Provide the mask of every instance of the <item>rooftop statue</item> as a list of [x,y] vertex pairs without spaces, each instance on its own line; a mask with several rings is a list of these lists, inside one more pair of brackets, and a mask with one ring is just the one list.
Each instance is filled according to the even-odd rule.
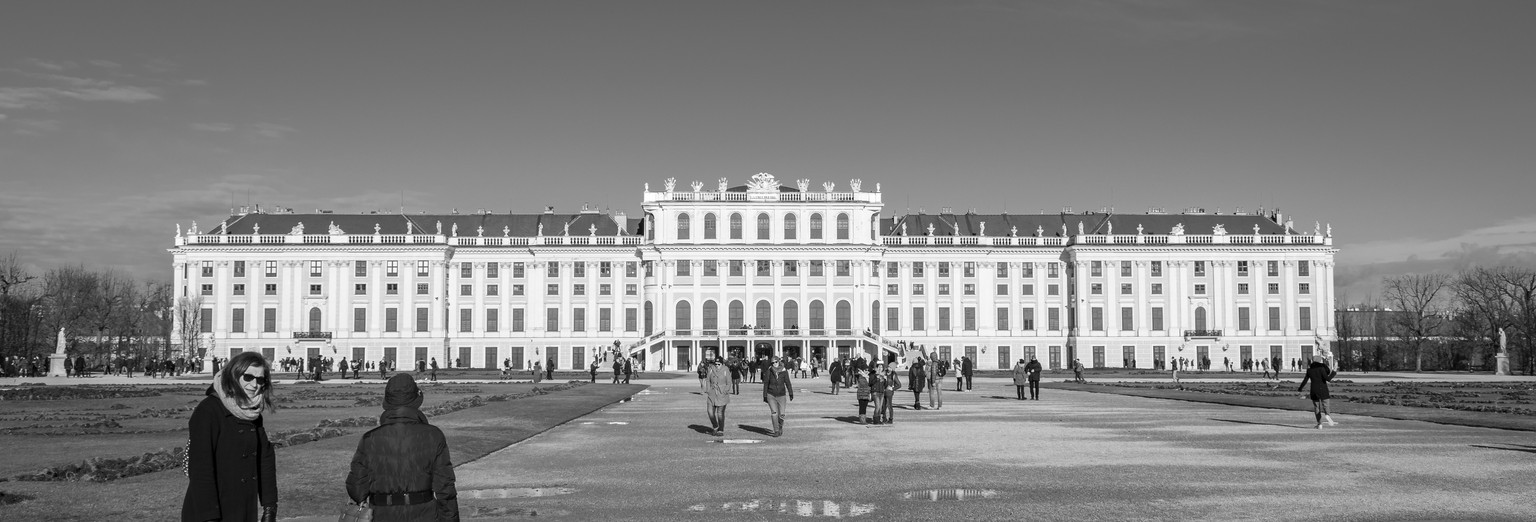
[[1294,219],[1287,219],[1285,223],[1285,229],[1287,236],[1291,233],[1294,228]]
[[1178,236],[1182,236],[1185,234],[1184,227],[1182,223],[1178,223],[1173,226],[1170,232],[1170,235]]
[[800,192],[806,192],[809,186],[810,180],[802,178],[796,180],[797,187]]
[[540,222],[537,227],[537,235],[541,237],[543,236],[543,232],[544,224]]
[[676,177],[670,177],[664,180],[664,192],[669,193],[673,193],[676,183]]
[[189,234],[195,235],[200,233],[197,226],[197,222],[195,220],[191,222],[191,227],[189,230]]
[[220,235],[227,235],[228,225],[227,219],[226,221],[221,222],[220,229]]
[[1326,237],[1332,238],[1332,234],[1331,223],[1327,225],[1326,226]]
[[436,223],[436,234],[438,235],[442,235],[443,233],[443,229],[442,224],[440,220],[439,219]]
[[304,226],[303,222],[299,222],[290,230],[290,235],[300,235],[304,234]]
[[1322,235],[1322,228],[1319,222],[1315,221],[1314,224],[1314,234],[1312,235]]
[[901,235],[903,236],[907,236],[907,225],[904,221],[901,225]]
[[760,173],[751,177],[747,184],[748,192],[770,192],[777,193],[782,185],[770,173]]
[[835,187],[835,183],[830,181],[823,182],[824,191],[829,193],[833,191]]
[[341,235],[345,233],[341,228],[334,223],[334,221],[330,221],[328,229],[328,233],[332,235]]
[[1253,227],[1254,235],[1260,235],[1261,228],[1259,224],[1254,224]]
[[979,224],[979,235],[981,236],[985,236],[985,232],[986,222],[982,220]]
[[1214,235],[1223,236],[1228,234],[1223,224],[1217,224],[1213,226],[1212,234]]
[[717,187],[719,192],[725,192],[728,190],[729,184],[728,178],[722,177],[717,180]]
[[569,231],[571,223],[571,222],[568,221],[564,223],[564,230],[563,235],[566,236],[570,236]]
[[693,191],[697,193],[702,191],[703,183],[702,181],[694,180],[690,185]]
[[454,238],[458,236],[457,230],[458,232],[458,222],[453,222],[451,228],[451,234]]
[[1106,220],[1106,231],[1108,235],[1113,235],[1113,225],[1112,221],[1110,221]]
[[850,187],[853,192],[860,192],[861,190],[862,182],[860,178],[855,178],[850,180]]
[[1084,233],[1084,222],[1080,220],[1077,224],[1078,231],[1078,235],[1083,235]]
[[181,238],[182,234],[181,228],[178,222],[176,225],[176,233],[175,237]]

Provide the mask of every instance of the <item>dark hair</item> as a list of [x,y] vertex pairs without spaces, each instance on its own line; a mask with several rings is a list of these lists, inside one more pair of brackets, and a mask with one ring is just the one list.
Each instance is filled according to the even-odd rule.
[[276,409],[273,393],[273,378],[271,366],[259,352],[245,351],[229,359],[227,364],[222,368],[218,383],[226,396],[237,398],[237,403],[246,404],[252,399],[239,384],[237,380],[248,368],[253,366],[267,369],[268,383],[258,392],[263,398],[263,412],[270,412]]

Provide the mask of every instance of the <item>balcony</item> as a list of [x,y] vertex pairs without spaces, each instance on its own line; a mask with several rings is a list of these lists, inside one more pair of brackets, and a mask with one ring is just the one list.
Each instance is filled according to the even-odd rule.
[[1207,338],[1214,339],[1222,337],[1224,331],[1220,330],[1184,330],[1184,336],[1186,339]]
[[293,338],[300,340],[330,340],[332,337],[332,332],[322,331],[309,331],[305,332],[293,332]]

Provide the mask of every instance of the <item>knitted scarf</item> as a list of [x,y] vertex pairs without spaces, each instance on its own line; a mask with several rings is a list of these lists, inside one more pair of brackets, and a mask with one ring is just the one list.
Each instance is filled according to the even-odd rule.
[[260,417],[264,408],[264,396],[259,394],[251,398],[247,406],[242,406],[239,400],[226,394],[219,380],[221,372],[215,372],[214,382],[212,387],[216,395],[228,411],[237,418],[248,421],[253,421]]

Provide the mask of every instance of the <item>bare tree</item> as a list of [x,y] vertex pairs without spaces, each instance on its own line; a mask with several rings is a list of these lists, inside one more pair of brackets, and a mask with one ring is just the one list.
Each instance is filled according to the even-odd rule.
[[1394,332],[1411,350],[1415,358],[1415,371],[1423,372],[1424,348],[1431,338],[1439,335],[1444,320],[1443,316],[1439,315],[1450,276],[1445,274],[1412,274],[1385,278],[1383,282],[1383,298],[1387,305],[1399,312],[1390,315]]
[[[1501,270],[1480,267],[1461,272],[1452,284],[1452,288],[1457,310],[1455,325],[1459,335],[1474,346],[1492,346],[1499,327],[1513,323],[1512,302],[1505,291]],[[1476,349],[1478,365],[1485,364],[1488,351]]]
[[1495,271],[1495,277],[1501,284],[1502,289],[1510,304],[1509,326],[1514,326],[1519,335],[1513,335],[1517,356],[1525,373],[1529,375],[1536,371],[1536,350],[1533,350],[1532,337],[1536,335],[1536,270],[1523,267],[1504,267]]
[[203,357],[202,335],[203,327],[201,313],[203,301],[200,297],[185,297],[177,299],[174,316],[176,325],[176,332],[179,336],[183,353],[190,357],[199,358]]

